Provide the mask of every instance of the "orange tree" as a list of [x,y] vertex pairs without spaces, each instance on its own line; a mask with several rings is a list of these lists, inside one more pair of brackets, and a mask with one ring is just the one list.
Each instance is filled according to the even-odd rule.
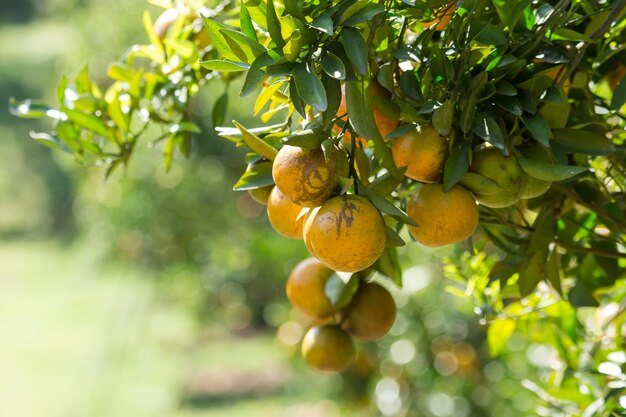
[[258,94],[252,113],[261,117],[262,127],[223,127],[228,94],[217,98],[211,121],[220,135],[247,150],[248,168],[234,187],[265,202],[269,195],[272,222],[281,234],[301,238],[325,272],[311,275],[320,280],[299,288],[316,288],[317,304],[330,305],[328,316],[314,318],[302,354],[317,369],[331,371],[343,369],[354,356],[351,337],[369,340],[386,334],[395,316],[395,306],[386,289],[370,280],[403,284],[397,250],[410,236],[427,247],[460,243],[443,262],[445,275],[455,283],[449,290],[472,299],[483,323],[488,323],[487,338],[492,355],[499,355],[515,330],[553,347],[555,364],[542,381],[524,383],[540,397],[543,412],[552,415],[617,415],[624,406],[623,339],[626,302],[626,156],[625,147],[626,57],[624,1],[441,0],[405,1],[259,0],[240,3],[192,1],[174,5],[153,23],[149,13],[143,19],[151,44],[135,46],[108,69],[110,81],[103,92],[83,70],[73,82],[59,82],[57,108],[31,100],[10,102],[11,112],[20,117],[49,117],[55,122],[51,132],[31,134],[41,144],[72,153],[82,163],[107,165],[107,174],[128,162],[139,140],[161,141],[167,169],[176,151],[188,156],[194,134],[202,133],[186,112],[190,100],[210,78],[239,84],[241,96]]

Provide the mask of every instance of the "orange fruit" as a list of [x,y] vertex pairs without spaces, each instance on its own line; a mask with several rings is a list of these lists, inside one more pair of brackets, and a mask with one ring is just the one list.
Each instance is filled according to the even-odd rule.
[[363,283],[359,288],[349,304],[346,308],[342,328],[351,335],[358,339],[365,341],[370,341],[378,339],[386,334],[390,329],[395,321],[396,315],[396,306],[393,298],[387,289],[376,283]]
[[385,248],[386,240],[386,225],[380,212],[366,198],[356,195],[344,195],[331,198],[311,217],[307,232],[307,238],[313,254],[328,267],[336,271],[347,272],[356,272],[365,269],[374,263],[381,255]]
[[352,340],[348,334],[339,327],[335,325],[314,326],[306,333],[303,339],[301,349],[302,355],[309,366],[315,370],[322,372],[339,372],[346,368],[355,359],[355,349]]
[[327,162],[321,149],[306,149],[288,145],[284,145],[279,151],[273,163],[272,173],[275,184],[283,193],[297,204],[306,207],[318,207],[332,195],[338,184],[336,173],[336,157]]
[[472,235],[478,225],[479,215],[477,204],[469,191],[459,185],[453,186],[448,192],[444,192],[443,185],[439,184],[428,184],[423,186],[414,193],[408,203],[407,213],[418,225],[409,227],[410,232],[417,241],[426,246],[435,247],[460,242]]
[[297,239],[302,239],[302,233],[305,214],[301,215],[302,207],[297,205],[282,193],[278,187],[274,187],[269,196],[267,204],[267,212],[270,223],[277,232],[285,237]]
[[273,185],[269,185],[264,187],[253,189],[248,190],[249,195],[256,201],[261,204],[267,206],[268,200],[271,192],[274,187]]
[[[391,119],[384,115],[377,107],[374,102],[374,118],[376,126],[381,136],[384,138],[398,127],[400,121]],[[370,85],[370,93],[372,97],[389,97],[390,93],[373,78]],[[347,118],[347,105],[345,91],[345,85],[342,85],[342,99],[337,114],[345,122]],[[343,138],[348,142],[352,142],[352,136],[350,132],[346,131]],[[359,140],[363,147],[367,147],[367,140],[359,137]],[[341,127],[334,125],[333,130],[337,132],[341,132]]]
[[402,167],[406,166],[405,176],[418,181],[429,183],[437,182],[440,178],[448,147],[447,138],[440,136],[436,129],[429,125],[417,126],[415,130],[410,131],[393,140],[392,145],[392,154],[394,162],[398,167]]
[[287,297],[292,305],[313,318],[323,318],[331,315],[335,312],[335,308],[325,293],[325,287],[328,280],[334,272],[315,258],[309,258],[302,261],[292,270],[287,281],[286,288]]
[[519,200],[525,175],[514,156],[505,157],[498,149],[491,147],[482,147],[475,151],[472,163],[469,169],[469,171],[479,174],[493,181],[502,188],[502,191],[491,194],[481,194],[479,191],[474,193],[477,201],[482,204],[488,207],[499,208],[511,206]]
[[440,8],[439,10],[435,11],[435,18],[429,21],[421,22],[421,25],[424,29],[431,28],[438,31],[444,30],[448,25],[451,19],[455,12],[455,2],[450,2],[450,3]]

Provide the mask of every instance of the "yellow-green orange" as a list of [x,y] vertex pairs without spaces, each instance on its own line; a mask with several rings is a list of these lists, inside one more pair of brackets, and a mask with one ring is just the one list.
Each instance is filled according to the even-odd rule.
[[399,167],[406,167],[405,176],[418,181],[429,183],[437,182],[440,177],[448,146],[447,139],[439,135],[436,129],[429,125],[423,125],[400,136],[392,141],[392,154],[395,164]]
[[327,162],[321,149],[306,149],[293,146],[285,145],[279,151],[273,163],[272,173],[275,184],[283,193],[297,204],[306,207],[316,207],[325,202],[333,193],[338,183],[335,173],[337,159],[333,158]]
[[308,241],[314,255],[327,266],[335,271],[348,272],[355,272],[363,270],[373,264],[380,256],[384,250],[386,242],[386,226],[381,214],[368,200],[363,197],[355,195],[344,195],[334,197],[324,203],[310,220],[308,227]]
[[426,246],[436,247],[459,242],[464,240],[471,236],[478,224],[478,207],[471,193],[458,184],[454,186],[446,193],[441,184],[428,184],[423,186],[414,193],[408,203],[407,213],[418,225],[409,227],[410,232],[417,241]]
[[346,368],[355,358],[355,349],[352,340],[348,334],[336,325],[314,326],[306,333],[303,339],[301,349],[302,355],[310,367],[321,372],[339,372]]
[[[552,183],[551,182],[537,179],[528,175],[525,175],[523,184],[521,190],[520,197],[524,199],[535,198],[544,194],[550,187]],[[555,163],[548,149],[537,143],[533,143],[533,144],[519,148],[520,153],[526,158],[547,163]]]
[[286,288],[287,297],[293,306],[305,313],[314,318],[321,318],[326,317],[334,313],[335,309],[325,292],[326,283],[333,273],[333,271],[322,264],[319,260],[313,258],[309,258],[302,261],[292,270],[287,281]]
[[395,322],[396,314],[396,306],[393,298],[387,289],[376,283],[363,283],[359,288],[350,303],[346,309],[342,327],[345,330],[351,335],[358,339],[366,341],[375,340],[385,335],[390,329]]
[[482,194],[479,192],[475,192],[476,201],[488,207],[499,208],[511,206],[519,200],[525,174],[522,170],[514,156],[505,156],[497,149],[493,147],[482,147],[475,151],[473,160],[469,170],[472,172],[479,174],[493,181],[503,189],[493,194]]
[[248,190],[249,195],[257,202],[263,205],[267,205],[270,194],[274,187],[273,185],[268,186],[254,189]]
[[278,187],[274,187],[269,196],[267,207],[268,218],[273,228],[280,234],[289,238],[302,239],[303,224],[305,216],[300,214],[304,207],[299,206],[294,203],[282,193]]

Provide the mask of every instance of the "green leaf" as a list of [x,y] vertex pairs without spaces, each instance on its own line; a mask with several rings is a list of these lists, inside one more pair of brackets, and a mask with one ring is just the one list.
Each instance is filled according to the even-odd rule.
[[378,132],[373,113],[373,104],[369,88],[369,81],[361,81],[353,82],[347,81],[345,85],[346,105],[351,126],[352,126],[358,135],[368,140],[372,140]]
[[223,124],[226,115],[228,104],[228,95],[225,91],[217,100],[214,105],[211,115],[212,125],[214,128]]
[[495,96],[494,101],[498,106],[512,114],[520,117],[523,113],[523,109],[518,99],[514,97],[500,96]]
[[524,115],[522,118],[523,123],[528,129],[532,136],[540,143],[544,146],[549,147],[550,135],[550,128],[548,124],[542,115],[539,113],[534,115]]
[[338,80],[345,80],[346,76],[346,69],[343,63],[340,58],[333,54],[329,52],[322,57],[321,62],[322,69],[331,77]]
[[25,118],[42,118],[56,114],[58,119],[61,115],[61,113],[53,109],[43,102],[38,102],[28,99],[20,102],[12,97],[9,100],[9,112],[14,116]]
[[258,42],[258,38],[250,15],[247,8],[244,4],[240,4],[240,13],[239,17],[240,21],[240,28],[242,32],[252,40]]
[[524,9],[530,5],[532,0],[491,0],[496,9],[497,13],[500,18],[510,29],[514,29],[518,21],[523,15]]
[[546,263],[547,251],[539,251],[534,253],[523,261],[520,266],[518,282],[518,286],[521,296],[525,297],[531,294],[539,282],[545,278],[546,274]]
[[626,77],[623,77],[615,89],[612,96],[611,101],[610,108],[614,111],[618,111],[626,102]]
[[558,28],[553,31],[550,37],[551,40],[581,41],[591,43],[594,41],[590,37],[586,35],[567,28]]
[[450,134],[452,127],[453,120],[455,107],[453,101],[447,100],[449,101],[444,102],[441,106],[434,111],[432,119],[432,124],[434,128],[438,131],[439,135],[446,137]]
[[406,244],[402,238],[401,238],[397,232],[388,226],[387,225],[386,246],[389,247],[401,247],[406,245]]
[[359,287],[359,281],[358,274],[349,274],[335,272],[327,279],[325,286],[325,293],[333,306],[338,309],[342,308],[349,304]]
[[367,74],[368,66],[368,52],[366,44],[361,34],[357,29],[346,27],[344,27],[340,33],[345,52],[351,62],[358,73],[363,75]]
[[503,190],[501,186],[491,179],[476,173],[470,172],[466,172],[459,181],[459,183],[473,193],[477,193],[483,195],[488,195],[495,194]]
[[320,149],[322,142],[328,139],[328,136],[312,130],[308,129],[307,130],[296,132],[286,137],[283,141],[284,143],[292,146],[296,146],[301,148],[312,149]]
[[275,184],[272,177],[272,162],[261,162],[249,167],[233,187],[233,191],[240,191],[261,188]]
[[608,139],[604,135],[579,129],[563,128],[563,129],[553,129],[553,140],[564,148],[566,151],[590,155],[600,156],[613,154],[616,150],[615,145]]
[[252,40],[242,33],[234,30],[228,29],[224,27],[219,29],[219,33],[223,36],[224,41],[227,43],[231,50],[238,58],[234,60],[244,62],[250,64],[260,55],[267,51],[262,45],[257,42]]
[[242,135],[242,139],[250,149],[269,160],[272,161],[274,160],[278,151],[273,147],[248,130],[238,122],[233,120],[233,124],[239,129]]
[[262,69],[276,62],[275,56],[271,55],[271,51],[266,51],[254,60],[247,73],[240,95],[244,97],[251,93],[267,78],[267,74]]
[[144,28],[149,38],[150,42],[154,49],[155,53],[154,57],[156,58],[155,61],[160,64],[164,63],[165,59],[164,50],[161,41],[156,34],[154,30],[153,23],[150,14],[148,10],[144,10],[143,17],[143,22]]
[[560,256],[558,252],[555,248],[551,253],[548,260],[547,273],[547,278],[553,287],[559,294],[563,294],[561,283],[560,270]]
[[487,330],[487,340],[491,357],[498,357],[504,350],[509,339],[515,330],[516,324],[514,320],[510,319],[504,319],[500,320],[495,320],[491,322]]
[[499,125],[496,120],[486,115],[483,114],[476,118],[473,127],[473,132],[475,133],[484,140],[490,143],[495,147],[503,151],[508,155],[508,149],[507,144]]
[[521,157],[518,157],[517,160],[522,169],[531,177],[545,181],[562,181],[571,178],[584,172],[588,171],[589,167],[573,166],[559,165]]
[[497,46],[507,44],[507,39],[505,35],[501,29],[496,26],[489,23],[484,25],[483,29],[476,35],[475,40],[480,43],[488,45],[493,45]]
[[547,251],[549,244],[553,241],[556,231],[556,217],[554,208],[544,206],[533,223],[533,231],[528,246],[528,252],[533,253],[539,251]]
[[326,92],[328,105],[326,110],[322,113],[322,117],[325,127],[329,127],[333,124],[333,120],[336,116],[338,110],[342,99],[341,86],[339,81],[324,74],[322,74],[322,82]]
[[172,165],[175,148],[176,140],[176,135],[172,135],[167,138],[163,150],[164,156],[165,169],[168,173],[170,170]]
[[59,150],[67,152],[72,153],[70,149],[57,137],[44,132],[38,133],[40,132],[35,132],[31,131],[30,136],[33,140],[45,146],[55,150]]
[[392,280],[397,286],[401,288],[403,284],[402,279],[402,270],[398,258],[397,250],[393,247],[386,247],[381,256],[374,265],[375,269]]
[[209,70],[221,72],[238,72],[248,70],[250,67],[250,65],[241,62],[237,62],[226,60],[210,60],[206,61],[200,61],[201,66]]
[[360,194],[368,198],[373,205],[381,211],[389,215],[395,219],[403,223],[414,226],[417,226],[414,220],[407,215],[407,214],[384,197],[380,195],[373,190],[360,183],[358,189]]
[[297,64],[292,73],[299,95],[305,102],[321,112],[325,111],[328,104],[325,90],[321,81],[314,72],[311,63],[303,63]]
[[315,18],[310,24],[310,26],[330,36],[332,36],[334,32],[334,28],[332,20],[330,16],[325,12]]
[[285,41],[282,36],[281,29],[281,25],[274,6],[273,0],[267,0],[267,5],[266,16],[268,28],[268,31],[272,40],[278,48],[282,48],[285,44]]
[[444,191],[447,192],[460,180],[467,171],[470,165],[470,141],[461,140],[456,142],[450,155],[447,159],[444,168],[443,177]]
[[342,15],[342,20],[341,24],[345,26],[356,25],[363,22],[367,21],[371,19],[375,16],[385,11],[385,7],[381,4],[377,3],[368,3],[355,13],[345,19],[346,12],[343,17]]
[[225,26],[218,22],[203,16],[203,20],[208,31],[211,39],[211,43],[221,56],[227,60],[235,62],[242,61],[238,55],[234,53],[230,46],[228,42],[226,42],[224,34],[220,31],[227,28]]
[[68,117],[72,121],[78,125],[93,132],[98,135],[102,137],[111,140],[111,132],[104,122],[98,117],[91,114],[84,113],[80,112],[70,109],[63,109],[63,111]]

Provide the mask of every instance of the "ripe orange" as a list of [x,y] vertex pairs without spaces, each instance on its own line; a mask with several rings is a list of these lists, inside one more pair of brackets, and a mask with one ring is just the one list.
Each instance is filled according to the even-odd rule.
[[336,325],[314,326],[305,334],[301,348],[302,355],[310,367],[321,372],[339,372],[346,368],[355,358],[355,349],[352,340],[348,334]]
[[366,198],[356,195],[340,195],[332,198],[322,205],[311,219],[307,229],[308,241],[314,255],[327,266],[334,270],[344,272],[355,272],[363,270],[371,265],[381,256],[386,244],[386,226],[381,214]]
[[473,160],[469,170],[490,179],[500,186],[503,190],[493,194],[481,194],[479,191],[474,193],[477,201],[482,204],[488,207],[499,208],[511,206],[519,200],[525,175],[514,156],[505,157],[498,149],[491,147],[482,147],[475,151]]
[[[391,119],[384,115],[377,107],[374,102],[374,118],[376,126],[380,134],[384,138],[398,127],[400,121]],[[375,80],[373,78],[370,85],[370,93],[372,97],[389,97],[390,93]],[[345,93],[345,85],[342,85],[342,99],[337,114],[345,122],[347,118],[347,105]],[[352,139],[352,135],[346,131],[343,138],[350,143]],[[363,147],[367,147],[367,141],[362,138],[358,138]],[[333,131],[340,132],[341,128],[337,125],[333,127]]]
[[429,183],[437,182],[439,180],[445,159],[448,146],[447,139],[439,135],[436,129],[429,125],[417,126],[415,130],[410,131],[393,140],[392,147],[392,154],[394,162],[398,167],[402,167],[406,166],[405,176],[418,181]]
[[288,145],[284,145],[279,151],[273,163],[272,173],[275,184],[283,193],[297,204],[306,207],[318,207],[331,196],[338,184],[336,172],[336,157],[327,162],[321,149],[306,149]]
[[385,335],[390,329],[395,321],[396,313],[396,306],[393,298],[387,289],[376,283],[363,283],[359,288],[349,304],[346,308],[345,315],[342,325],[343,329],[356,338],[361,340],[368,341],[375,340]]
[[410,232],[417,241],[426,246],[435,247],[460,242],[471,236],[478,224],[479,216],[477,204],[469,191],[459,185],[454,186],[446,193],[441,184],[427,184],[418,189],[412,196],[408,204],[407,213],[418,225],[409,227]]
[[304,207],[299,206],[294,203],[282,193],[278,187],[274,187],[270,194],[267,205],[267,210],[268,218],[273,228],[280,234],[289,238],[302,239],[302,233],[305,216],[300,214]]
[[432,27],[435,30],[440,31],[445,29],[448,25],[451,19],[455,12],[455,2],[450,2],[435,12],[435,18],[429,21],[425,22],[421,22],[421,26],[425,29]]
[[335,311],[335,309],[325,292],[326,283],[334,272],[316,259],[309,258],[302,261],[294,268],[289,276],[286,286],[286,290],[287,296],[292,305],[313,318],[323,318],[332,315]]

